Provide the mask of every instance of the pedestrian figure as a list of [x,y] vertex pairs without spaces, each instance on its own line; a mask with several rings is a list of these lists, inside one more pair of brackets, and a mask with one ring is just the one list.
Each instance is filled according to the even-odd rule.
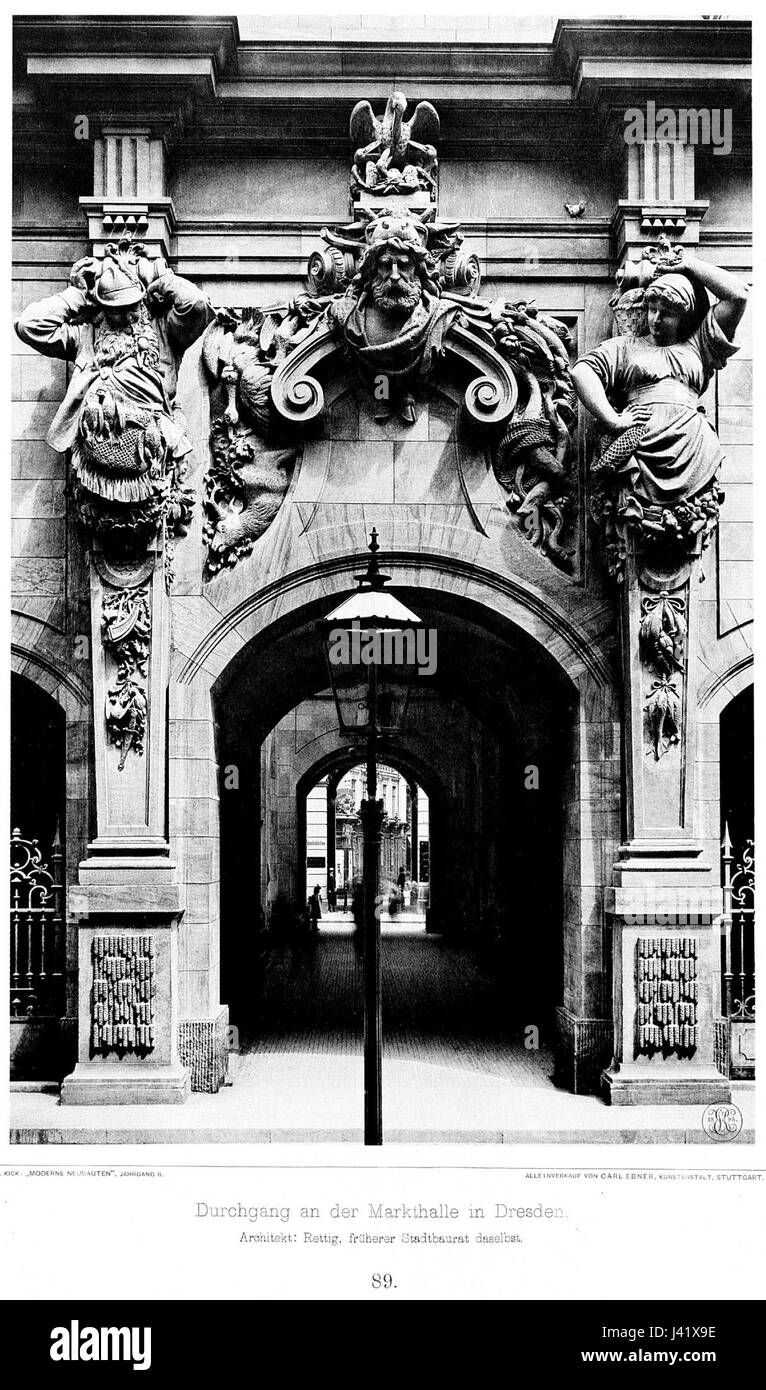
[[322,915],[321,908],[321,890],[319,885],[315,885],[312,894],[308,901],[309,925],[309,929],[312,936],[319,933],[318,922]]
[[328,876],[327,893],[328,910],[334,912],[337,907],[337,899],[336,882],[334,873],[331,870]]
[[343,908],[344,914],[348,909],[348,885],[347,881],[344,881],[342,892],[343,896]]

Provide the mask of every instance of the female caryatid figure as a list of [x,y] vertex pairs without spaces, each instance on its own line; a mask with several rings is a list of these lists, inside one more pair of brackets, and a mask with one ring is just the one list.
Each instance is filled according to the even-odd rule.
[[[677,248],[673,255],[671,272],[662,267],[643,292],[644,321],[638,333],[611,338],[581,358],[571,371],[579,398],[604,429],[617,435],[591,469],[600,484],[610,478],[617,494],[614,521],[619,530],[621,523],[637,526],[647,539],[658,536],[683,538],[692,544],[696,533],[714,529],[718,500],[706,508],[722,459],[718,436],[698,403],[713,376],[739,348],[733,337],[746,305],[747,288],[738,278]],[[716,296],[717,302],[711,310],[706,290]]]

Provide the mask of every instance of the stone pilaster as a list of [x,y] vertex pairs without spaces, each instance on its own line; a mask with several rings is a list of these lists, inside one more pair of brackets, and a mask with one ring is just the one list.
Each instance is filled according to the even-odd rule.
[[662,1103],[705,1103],[729,1099],[729,1085],[716,1070],[714,1024],[719,986],[720,892],[695,830],[694,813],[695,714],[700,677],[696,647],[701,563],[697,556],[674,570],[661,570],[630,549],[622,589],[621,631],[623,648],[626,840],[619,849],[612,888],[607,891],[607,910],[612,922],[615,1058],[601,1079],[604,1096],[613,1104]]
[[179,1014],[178,928],[182,908],[175,866],[169,856],[166,826],[167,699],[169,642],[168,603],[161,550],[149,551],[144,561],[120,568],[94,547],[90,566],[97,832],[80,867],[78,885],[70,892],[70,909],[79,922],[79,1037],[77,1066],[62,1086],[61,1103],[172,1103],[185,1101],[189,1091],[189,1072],[180,1064],[178,1046]]
[[165,801],[167,721],[166,702],[169,654],[169,606],[161,551],[149,550],[143,563],[121,567],[93,545],[90,570],[93,681],[96,751],[97,836],[89,848],[91,854],[129,853],[143,855],[167,854]]
[[[170,858],[167,779],[170,613],[163,531],[144,551],[139,536],[128,551],[118,543],[91,541],[90,576],[96,826],[69,902],[79,926],[79,1041],[77,1066],[62,1086],[62,1103],[182,1102],[189,1094],[189,1065],[205,1089],[217,1089],[226,1071],[225,1015],[219,1006],[212,1021],[195,1016],[196,1028],[183,1028],[179,923],[185,909],[175,862]],[[150,258],[170,259],[175,228],[173,202],[166,194],[165,134],[126,114],[117,124],[102,124],[93,145],[93,193],[80,199],[95,257],[126,235],[144,244]]]

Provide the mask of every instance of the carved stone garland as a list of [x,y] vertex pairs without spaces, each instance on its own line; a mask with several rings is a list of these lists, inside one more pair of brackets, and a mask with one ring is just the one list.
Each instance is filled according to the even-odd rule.
[[681,701],[677,682],[683,678],[685,665],[686,600],[663,591],[658,595],[643,597],[641,604],[641,621],[639,629],[639,649],[644,668],[656,677],[645,700],[645,721],[647,738],[655,760],[659,760],[668,749],[679,742],[681,730]]
[[284,310],[253,310],[249,314],[220,310],[203,337],[202,358],[211,378],[220,384],[214,406],[211,440],[212,464],[205,477],[205,515],[204,538],[208,547],[204,573],[209,578],[249,553],[256,539],[267,529],[277,512],[287,490],[298,449],[297,443],[286,438],[275,424],[271,404],[271,387],[276,368],[316,318],[308,302],[301,300]]
[[105,649],[116,669],[115,680],[108,686],[105,715],[108,740],[120,749],[119,772],[124,769],[128,753],[143,754],[147,719],[147,682],[151,637],[151,621],[149,587],[105,591],[102,606],[102,636]]

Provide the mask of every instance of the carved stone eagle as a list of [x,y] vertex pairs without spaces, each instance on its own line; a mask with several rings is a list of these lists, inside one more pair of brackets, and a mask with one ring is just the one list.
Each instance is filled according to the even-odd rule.
[[422,101],[418,103],[409,122],[403,119],[407,104],[405,94],[396,90],[389,98],[382,118],[376,117],[368,100],[357,102],[350,116],[350,134],[356,150],[355,161],[377,160],[384,155],[387,167],[402,170],[408,165],[414,164],[428,167],[436,157],[435,143],[439,136],[440,124],[438,113],[430,102]]

